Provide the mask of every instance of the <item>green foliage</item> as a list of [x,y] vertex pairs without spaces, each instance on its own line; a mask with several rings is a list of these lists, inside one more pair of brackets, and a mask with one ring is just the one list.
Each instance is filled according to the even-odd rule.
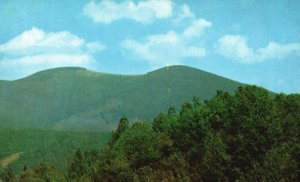
[[111,137],[111,133],[93,132],[78,132],[56,131],[33,129],[0,129],[0,161],[10,155],[15,153],[22,152],[20,156],[16,161],[12,161],[10,165],[14,172],[18,172],[22,170],[25,164],[29,167],[35,166],[41,162],[41,161],[46,162],[58,167],[61,171],[67,171],[68,166],[70,162],[72,155],[78,147],[84,150],[91,149],[96,149],[98,150],[107,143]]
[[113,133],[112,138],[110,142],[110,145],[112,145],[119,139],[123,132],[125,132],[125,131],[128,127],[129,126],[129,122],[127,118],[123,117],[120,120],[116,131]]
[[83,176],[83,174],[87,172],[85,169],[84,163],[84,159],[82,154],[80,150],[81,149],[77,149],[76,153],[75,151],[75,157],[74,155],[73,162],[71,164],[69,171],[70,178],[81,178],[79,177]]
[[113,181],[299,181],[299,160],[300,162],[299,123],[300,99],[299,95],[281,95],[270,96],[268,91],[262,88],[254,86],[239,87],[234,95],[223,91],[217,91],[217,95],[201,104],[199,98],[194,98],[192,102],[185,102],[178,113],[171,107],[167,113],[160,113],[154,120],[152,126],[143,122],[135,123],[120,134],[116,141],[104,151],[99,161],[98,171],[94,175],[94,179],[103,179]]
[[0,181],[2,180],[6,182],[16,182],[16,180],[17,180],[15,175],[12,169],[10,168],[5,169],[0,166]]
[[28,169],[22,172],[21,173],[20,178],[20,182],[67,182],[62,172],[61,172],[54,167],[48,164],[44,163],[40,163],[38,166],[32,169]]
[[[300,94],[286,95],[282,94],[270,96],[268,91],[262,88],[254,86],[239,87],[234,94],[218,90],[215,97],[202,103],[199,98],[195,98],[190,102],[185,102],[177,113],[172,106],[167,113],[159,113],[152,123],[139,121],[129,125],[127,118],[121,118],[117,130],[113,133],[112,138],[106,147],[99,151],[93,150],[87,150],[83,153],[78,149],[70,163],[68,179],[72,181],[193,181],[197,182],[206,181],[300,181],[300,140],[299,136],[300,130],[299,126],[300,120]],[[24,169],[20,177],[25,181],[64,180],[63,175],[52,166],[40,165],[32,169]],[[1,173],[6,177],[14,175],[6,171]]]
[[145,122],[136,122],[127,130],[124,133],[120,138],[115,145],[113,150],[115,150],[119,155],[123,155],[126,159],[130,161],[130,165],[135,171],[146,164],[155,162],[156,160],[160,158],[159,144],[159,140],[157,138],[156,134],[153,130],[150,124]]

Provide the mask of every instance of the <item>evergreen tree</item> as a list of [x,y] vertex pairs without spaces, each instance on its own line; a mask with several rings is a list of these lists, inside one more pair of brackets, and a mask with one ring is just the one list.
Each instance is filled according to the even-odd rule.
[[113,145],[120,137],[124,131],[128,128],[129,124],[129,122],[127,118],[126,117],[122,117],[120,120],[116,131],[113,133],[112,138],[110,142],[110,145]]
[[72,179],[79,179],[85,172],[84,159],[80,149],[77,149],[75,153],[74,159],[73,160],[70,166],[69,171],[69,177]]

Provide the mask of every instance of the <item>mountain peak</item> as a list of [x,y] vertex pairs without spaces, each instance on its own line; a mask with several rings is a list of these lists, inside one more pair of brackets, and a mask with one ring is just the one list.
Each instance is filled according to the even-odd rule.
[[192,67],[181,65],[169,65],[171,66],[167,66],[151,71],[147,73],[151,73],[165,71],[171,71],[186,70],[199,70],[197,69]]

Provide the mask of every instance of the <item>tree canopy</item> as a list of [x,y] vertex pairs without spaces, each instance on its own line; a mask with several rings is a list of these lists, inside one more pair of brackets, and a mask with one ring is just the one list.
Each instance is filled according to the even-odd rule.
[[[154,119],[152,123],[143,121],[130,124],[126,118],[121,118],[117,129],[113,134],[111,140],[105,148],[100,151],[85,151],[83,155],[80,150],[77,150],[70,166],[68,178],[73,181],[198,181],[300,181],[300,94],[287,95],[283,94],[271,94],[266,90],[256,86],[239,87],[233,95],[223,91],[218,91],[212,99],[203,101],[196,97],[190,102],[183,103],[181,108],[177,113],[173,106],[165,113],[161,113]],[[44,179],[51,175],[57,179],[61,177],[52,167],[42,165],[23,174],[37,175]],[[9,176],[15,177],[11,173]]]

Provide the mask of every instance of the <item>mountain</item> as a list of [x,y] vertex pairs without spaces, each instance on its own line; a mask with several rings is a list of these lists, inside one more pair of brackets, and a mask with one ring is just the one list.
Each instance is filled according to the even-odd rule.
[[105,131],[114,129],[120,117],[125,116],[131,121],[140,120],[149,120],[155,117],[159,112],[167,110],[170,105],[175,106],[178,110],[184,101],[191,100],[193,96],[199,96],[202,100],[211,98],[216,92],[216,90],[222,90],[232,92],[239,86],[243,84],[203,71],[194,68],[183,66],[169,66],[141,75],[119,75],[93,72],[85,69],[72,67],[51,69],[39,72],[23,79],[12,81],[0,81],[0,126],[4,127],[27,128],[43,128],[61,130],[76,130],[85,131],[98,130]]

